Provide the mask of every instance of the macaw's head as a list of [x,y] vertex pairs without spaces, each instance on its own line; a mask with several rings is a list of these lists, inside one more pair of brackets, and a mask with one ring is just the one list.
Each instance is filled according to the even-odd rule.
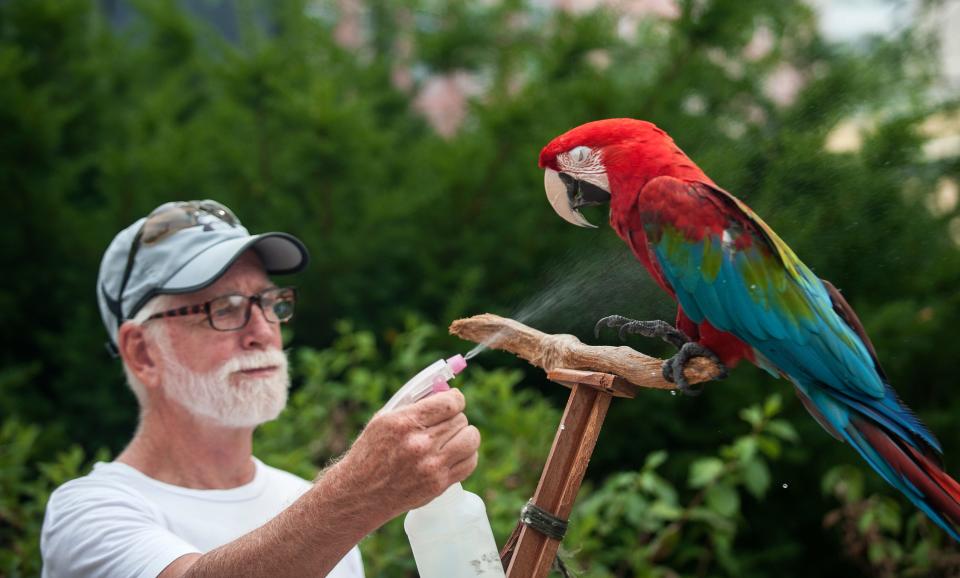
[[632,119],[623,118],[595,121],[581,125],[555,138],[541,150],[538,165],[545,170],[545,187],[548,200],[558,215],[570,223],[583,227],[595,227],[580,213],[579,208],[617,201],[615,197],[625,184],[637,181],[636,193],[642,183],[656,175],[656,168],[662,165],[663,152],[679,151],[666,133],[651,123]]

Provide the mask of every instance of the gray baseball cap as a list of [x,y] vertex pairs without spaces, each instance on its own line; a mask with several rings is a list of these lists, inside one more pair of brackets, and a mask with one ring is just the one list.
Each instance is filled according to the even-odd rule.
[[251,235],[228,208],[214,201],[167,202],[116,235],[102,258],[97,281],[97,297],[101,316],[110,338],[108,347],[114,354],[118,328],[123,321],[132,318],[153,297],[160,294],[179,294],[197,291],[214,283],[248,248],[256,251],[268,274],[288,274],[303,270],[309,262],[309,253],[301,241],[288,233],[274,232]]

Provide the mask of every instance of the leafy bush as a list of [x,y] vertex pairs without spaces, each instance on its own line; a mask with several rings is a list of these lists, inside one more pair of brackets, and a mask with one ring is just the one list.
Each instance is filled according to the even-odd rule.
[[[5,422],[0,429],[0,575],[10,578],[40,576],[40,557],[39,540],[43,517],[49,495],[56,487],[69,480],[88,473],[91,465],[87,463],[84,451],[76,445],[58,454],[54,460],[47,462],[38,461],[44,453],[37,447],[41,429],[38,425],[27,425],[13,418]],[[95,460],[107,460],[109,455],[105,452],[99,452]]]
[[902,501],[881,493],[866,494],[864,473],[859,467],[844,465],[830,469],[823,479],[823,491],[841,504],[824,516],[824,526],[836,529],[843,546],[845,554],[868,574],[880,578],[916,577],[933,578],[950,578],[960,575],[960,547],[938,528],[922,513],[908,506],[905,511]]
[[702,457],[692,463],[686,484],[695,493],[682,497],[680,489],[656,471],[670,456],[663,450],[649,454],[641,470],[612,475],[595,490],[584,488],[585,496],[577,506],[572,517],[572,531],[564,542],[589,576],[673,577],[689,571],[691,575],[717,574],[742,577],[745,570],[737,559],[734,543],[738,529],[744,521],[741,515],[741,494],[745,493],[760,501],[765,497],[772,483],[767,461],[780,458],[782,442],[797,442],[797,435],[788,422],[774,418],[781,410],[781,398],[772,395],[762,406],[754,405],[741,410],[741,418],[751,426],[749,432],[720,448],[717,455]]

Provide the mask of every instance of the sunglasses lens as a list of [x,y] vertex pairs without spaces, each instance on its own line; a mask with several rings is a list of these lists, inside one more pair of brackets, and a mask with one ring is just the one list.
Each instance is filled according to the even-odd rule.
[[141,243],[148,245],[159,241],[178,231],[196,224],[196,217],[194,212],[179,206],[149,216],[142,229]]
[[215,201],[208,200],[197,203],[197,208],[233,226],[236,226],[240,224],[239,220],[229,208]]

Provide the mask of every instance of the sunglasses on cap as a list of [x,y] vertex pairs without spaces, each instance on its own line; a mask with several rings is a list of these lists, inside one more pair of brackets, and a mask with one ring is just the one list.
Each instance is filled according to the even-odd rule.
[[[184,229],[200,225],[203,216],[213,217],[233,227],[240,226],[240,221],[230,209],[222,204],[211,200],[185,201],[170,203],[159,207],[149,214],[132,241],[117,299],[118,306],[122,307],[123,295],[130,278],[137,253],[141,246],[155,244]],[[115,311],[118,327],[124,322],[122,311]]]

